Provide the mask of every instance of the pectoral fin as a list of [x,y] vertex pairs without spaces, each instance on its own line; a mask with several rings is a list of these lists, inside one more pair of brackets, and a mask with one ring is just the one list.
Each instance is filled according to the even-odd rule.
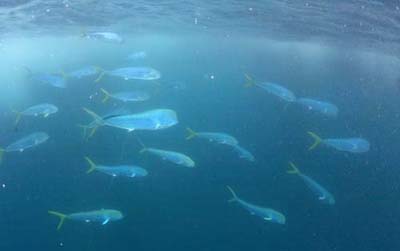
[[132,173],[130,177],[132,177],[132,178],[136,176],[136,173]]
[[264,217],[263,219],[267,221],[269,221],[273,219],[270,217]]
[[49,113],[45,113],[47,114],[44,114],[44,118],[47,118],[49,115]]
[[106,218],[102,223],[102,225],[106,225],[110,220],[110,218]]
[[319,196],[318,199],[321,200],[325,200],[326,198],[326,196]]

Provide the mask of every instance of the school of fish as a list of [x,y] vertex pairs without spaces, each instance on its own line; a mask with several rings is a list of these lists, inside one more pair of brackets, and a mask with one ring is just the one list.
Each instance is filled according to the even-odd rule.
[[[65,89],[77,79],[88,79],[98,84],[98,92],[104,96],[100,100],[105,104],[111,101],[120,103],[145,102],[152,98],[150,93],[132,88],[120,91],[107,90],[100,84],[107,79],[138,80],[149,82],[154,82],[162,77],[161,72],[151,67],[145,66],[128,66],[106,70],[98,66],[86,65],[67,72],[61,70],[57,73],[35,72],[26,67],[27,79],[35,83]],[[101,114],[94,108],[82,107],[82,114],[86,114],[90,122],[79,126],[84,129],[84,139],[89,140],[99,128],[107,126],[114,130],[121,129],[129,133],[133,133],[137,131],[166,131],[179,123],[178,112],[167,107],[157,107],[139,112],[133,113],[128,110],[115,110],[108,114]],[[296,97],[295,93],[279,83],[264,81],[256,81],[248,73],[244,73],[245,87],[257,88],[266,93],[265,97],[273,99],[286,105],[296,106],[303,110],[324,116],[330,120],[339,117],[339,109],[335,104],[316,98],[305,97],[301,98]],[[194,141],[211,148],[220,145],[220,151],[230,150],[236,153],[238,160],[248,161],[249,165],[256,162],[256,158],[251,151],[241,144],[238,139],[226,132],[222,128],[218,128],[214,131],[199,131],[186,127],[186,139],[187,145]],[[96,163],[100,156],[82,156],[82,172],[89,174],[101,173],[112,178],[143,179],[152,174],[144,167],[127,163],[101,164]],[[197,156],[192,156],[174,147],[162,148],[148,147],[137,137],[141,150],[137,151],[138,156],[157,159],[159,164],[171,168],[177,166],[191,170],[202,167],[195,161]],[[339,135],[334,138],[323,138],[313,131],[303,132],[308,135],[313,142],[309,147],[310,151],[320,147],[328,151],[336,151],[357,154],[368,152],[370,148],[370,144],[367,139],[353,136],[345,137]],[[66,220],[90,223],[97,223],[103,225],[123,219],[124,215],[120,210],[99,208],[84,210],[67,214],[49,209],[48,213],[59,218],[57,230],[60,230]],[[7,165],[3,157],[13,158],[29,149],[39,151],[41,145],[48,141],[50,137],[47,132],[33,131],[4,145],[0,150],[0,163]],[[243,199],[237,195],[230,184],[225,184],[232,197],[228,202],[234,202],[251,214],[271,223],[286,224],[287,216],[279,210],[261,206]],[[56,119],[57,112],[62,111],[62,108],[42,100],[40,102],[17,110],[13,108],[15,115],[15,127],[22,121],[35,119]],[[333,206],[336,201],[333,194],[311,177],[304,173],[289,159],[287,174],[295,176],[302,180],[318,201],[326,205]],[[81,35],[84,39],[120,44],[126,41],[118,34],[110,32],[88,32]],[[123,60],[130,62],[136,62],[148,57],[147,51],[139,51],[131,54]]]

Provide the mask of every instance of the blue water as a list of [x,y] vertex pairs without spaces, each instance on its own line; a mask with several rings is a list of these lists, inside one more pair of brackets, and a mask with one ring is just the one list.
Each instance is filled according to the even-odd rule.
[[[190,1],[64,1],[1,1],[0,8],[0,146],[4,147],[22,137],[36,131],[46,131],[51,138],[43,144],[20,153],[6,153],[0,171],[0,249],[5,251],[34,250],[97,250],[220,250],[364,250],[399,250],[400,220],[398,154],[400,135],[399,97],[400,71],[398,28],[400,24],[398,2],[360,1],[339,1],[335,4],[324,1],[221,1],[217,3]],[[78,125],[92,122],[81,107],[87,107],[101,114],[120,108],[129,109],[132,113],[161,108],[173,109],[178,113],[179,124],[165,130],[128,132],[116,128],[100,127],[94,136],[86,141]],[[162,77],[157,81],[125,80],[107,76],[96,84],[96,76],[79,79],[67,79],[67,88],[63,89],[37,83],[25,68],[35,73],[54,73],[67,72],[94,64],[106,70],[129,66],[148,66],[160,70]],[[331,102],[339,107],[338,118],[329,118],[281,100],[256,87],[244,87],[246,73],[258,81],[280,83],[300,97],[309,97]],[[48,210],[71,213],[102,208],[119,209],[125,216],[123,220],[102,225],[67,220],[60,231],[56,230],[58,219],[48,214]],[[364,137],[372,144],[369,152],[360,154],[346,153],[323,147],[307,151],[312,141],[306,131],[328,138]],[[187,126],[199,131],[223,132],[232,135],[255,156],[255,163],[240,159],[235,151],[226,146],[199,139],[185,140]],[[128,164],[143,166],[150,174],[140,179],[114,178],[98,173],[86,174],[85,156],[89,156],[98,163],[111,165]],[[285,225],[274,224],[252,215],[237,204],[227,202],[231,197],[226,185],[231,186],[241,198],[254,204],[275,209],[287,216]],[[336,204],[332,206],[321,204],[299,177],[286,174],[289,160],[295,162],[303,173],[310,176],[335,196]],[[184,168],[140,152],[139,138],[146,146],[186,153],[196,162],[196,169]],[[138,90],[150,92],[149,101],[124,105],[114,100],[102,104],[101,87],[113,92]],[[51,103],[58,106],[59,112],[46,118],[24,117],[16,127],[14,110],[20,110],[41,103]],[[110,43],[82,38],[81,32],[116,32],[124,39],[124,43]],[[146,57],[129,61],[129,54],[146,51]]]

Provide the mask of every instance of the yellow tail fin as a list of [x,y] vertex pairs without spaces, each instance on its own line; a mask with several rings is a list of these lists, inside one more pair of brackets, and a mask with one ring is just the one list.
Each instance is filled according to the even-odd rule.
[[87,36],[87,33],[86,28],[82,27],[81,28],[79,33],[81,38],[83,38]]
[[96,83],[100,82],[102,78],[103,78],[106,73],[104,70],[100,70],[102,71],[100,72],[98,77],[97,78],[94,82]]
[[197,136],[197,133],[193,130],[190,128],[186,128],[186,129],[188,133],[188,137],[187,135],[186,140],[189,140]]
[[[87,138],[89,138],[93,136],[97,130],[99,126],[103,125],[103,119],[98,115],[92,111],[86,108],[83,108],[83,110],[89,114],[91,116],[92,116],[95,121],[96,124],[95,125],[92,129],[90,133]],[[88,126],[87,128],[89,128]]]
[[237,201],[239,198],[238,197],[234,191],[230,186],[227,186],[227,188],[231,193],[233,197],[234,198],[232,198],[229,200],[227,201],[232,202]]
[[[77,126],[83,129],[83,138],[87,141],[94,135],[97,130],[99,126],[90,127],[86,125],[82,125],[78,124]],[[86,132],[90,129],[91,129],[89,134]]]
[[108,101],[111,96],[110,93],[105,90],[105,89],[102,88],[100,89],[104,94],[105,95],[102,101],[104,103]]
[[15,112],[16,117],[15,118],[15,123],[13,123],[17,126],[21,120],[22,114],[22,113],[12,108],[11,109],[11,110],[14,114]]
[[19,123],[22,117],[22,113],[15,110],[12,111],[15,113],[16,113],[15,125],[17,126]]
[[93,118],[96,122],[97,123],[101,124],[103,121],[103,119],[98,115],[94,112],[84,107],[83,106],[83,110],[91,116],[93,117]]
[[0,166],[2,163],[5,151],[3,148],[0,148]]
[[310,146],[308,150],[312,150],[316,148],[322,141],[322,140],[319,136],[314,133],[309,131],[310,132],[306,132],[314,139],[314,143]]
[[96,165],[90,158],[86,157],[85,158],[87,162],[88,162],[90,166],[88,170],[87,169],[86,173],[89,174],[95,170],[96,169]]
[[87,134],[87,130],[89,127],[85,125],[82,125],[78,124],[77,126],[81,128],[82,128],[83,132],[83,138],[86,140],[88,140]]
[[288,174],[300,174],[300,171],[293,162],[289,161],[289,169],[287,171]]
[[91,129],[89,136],[88,134],[88,139],[92,137],[93,137],[96,132],[98,128],[98,126],[96,126],[92,128],[92,131]]
[[253,79],[246,73],[244,75],[246,79],[246,81],[244,85],[246,87],[250,87],[254,85],[255,84]]
[[62,69],[59,73],[62,77],[63,79],[67,79],[68,78],[68,74],[63,70]]
[[143,153],[147,151],[147,149],[143,142],[142,142],[138,136],[135,137],[136,140],[142,148],[139,152],[139,153]]
[[57,228],[57,230],[60,230],[62,226],[63,225],[65,220],[67,217],[67,215],[57,212],[53,211],[48,211],[49,214],[56,216],[60,218]]

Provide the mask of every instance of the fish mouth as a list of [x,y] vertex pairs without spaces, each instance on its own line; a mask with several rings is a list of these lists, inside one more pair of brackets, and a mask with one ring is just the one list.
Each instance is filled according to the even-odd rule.
[[148,75],[147,73],[147,78],[153,80],[160,79],[161,77],[161,73],[155,70],[151,71]]

